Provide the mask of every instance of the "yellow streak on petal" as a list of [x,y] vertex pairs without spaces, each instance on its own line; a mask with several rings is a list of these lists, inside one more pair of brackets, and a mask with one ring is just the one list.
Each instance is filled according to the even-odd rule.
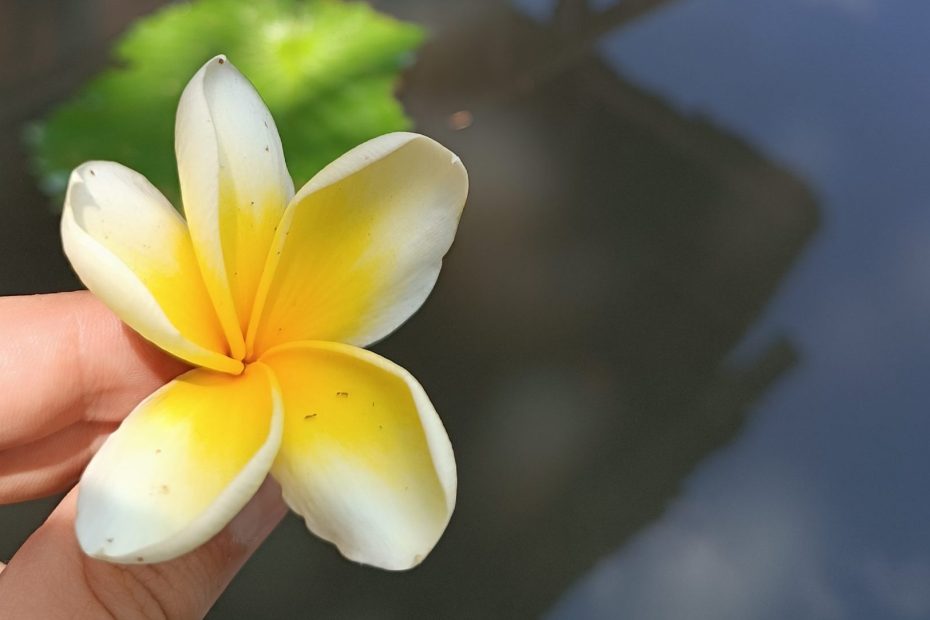
[[229,372],[241,371],[241,364],[227,357],[228,345],[201,276],[186,223],[161,194],[138,173],[112,162],[89,162],[76,169],[71,178],[62,221],[62,233],[65,250],[76,271],[86,285],[128,324],[157,345],[189,362]]
[[190,81],[182,94],[178,110],[175,139],[182,196],[198,260],[229,344],[232,356],[241,359],[245,354],[244,335],[250,319],[256,292],[276,226],[293,194],[293,185],[286,168],[281,142],[271,115],[252,85],[223,55],[207,62]]
[[418,563],[432,548],[447,525],[455,500],[455,467],[450,445],[438,417],[419,385],[404,370],[372,353],[346,345],[320,342],[307,342],[282,346],[263,357],[279,380],[285,404],[284,438],[272,471],[282,486],[287,503],[304,517],[314,533],[336,544],[349,559],[392,569],[406,569]]
[[324,350],[314,352],[312,357],[293,352],[272,358],[270,362],[285,388],[287,413],[282,451],[286,456],[299,455],[301,459],[313,460],[320,451],[335,449],[343,451],[398,492],[412,482],[423,488],[435,491],[429,494],[438,511],[443,505],[441,489],[436,478],[414,402],[405,383],[395,376],[380,372],[374,367],[366,368],[355,359]]
[[442,259],[452,242],[467,192],[467,176],[459,158],[433,140],[414,134],[395,132],[360,145],[325,168],[301,189],[288,207],[271,248],[246,340],[247,355],[253,358],[275,346],[299,340],[326,340],[364,346],[387,335],[412,315],[426,299],[438,276]]
[[214,351],[225,353],[228,349],[200,275],[187,229],[179,218],[175,225],[157,230],[140,231],[138,227],[106,230],[106,223],[93,234],[98,239],[104,237],[103,243],[128,266],[158,301],[165,314],[181,333],[197,344]]
[[241,334],[246,334],[256,294],[270,247],[287,199],[278,192],[272,190],[259,194],[242,194],[231,176],[223,175],[220,182],[220,193],[219,226],[223,258]]
[[282,414],[274,378],[262,364],[252,364],[238,377],[196,369],[169,383],[140,404],[107,441],[89,465],[81,481],[77,528],[82,547],[91,555],[116,561],[159,561],[179,555],[199,545],[222,528],[250,498],[265,477],[279,446]]
[[[369,310],[377,301],[372,293],[391,268],[390,253],[384,253],[363,261],[375,231],[376,219],[362,210],[344,209],[344,186],[331,186],[316,193],[315,200],[331,208],[289,210],[281,223],[282,232],[279,247],[274,247],[267,269],[275,275],[267,290],[258,292],[262,300],[268,300],[260,328],[251,330],[254,342],[247,341],[247,349],[254,358],[275,345],[311,338],[342,340],[359,331]],[[256,313],[263,309],[256,305]]]

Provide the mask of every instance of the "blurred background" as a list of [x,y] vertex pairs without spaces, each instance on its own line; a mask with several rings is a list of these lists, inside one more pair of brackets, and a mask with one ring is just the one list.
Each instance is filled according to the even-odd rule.
[[[458,235],[434,294],[414,319],[375,349],[418,376],[442,416],[458,456],[460,498],[450,528],[423,566],[394,575],[350,564],[290,515],[221,597],[209,618],[632,618],[637,619],[930,618],[930,418],[927,411],[930,344],[930,78],[930,4],[919,0],[567,0],[378,1],[343,14],[329,2],[251,0],[247,5],[268,23],[239,17],[278,46],[244,44],[233,20],[206,23],[188,3],[151,0],[0,0],[0,295],[79,289],[59,247],[57,198],[72,158],[110,157],[139,168],[170,194],[176,181],[151,150],[173,161],[170,127],[182,81],[158,67],[200,63],[222,50],[255,81],[278,119],[297,185],[343,149],[382,131],[412,127],[458,152],[469,170],[472,189]],[[55,504],[54,499],[0,508],[0,557],[7,559]],[[288,75],[269,75],[272,51],[294,62]],[[334,11],[319,40],[311,38],[324,10]],[[343,61],[308,65],[320,49]],[[151,85],[147,96],[129,100],[134,82]],[[87,119],[113,117],[114,108],[126,116],[103,127]]]

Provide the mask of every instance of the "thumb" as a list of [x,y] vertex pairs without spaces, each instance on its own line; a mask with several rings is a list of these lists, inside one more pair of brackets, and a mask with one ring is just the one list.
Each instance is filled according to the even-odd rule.
[[123,619],[167,618],[172,619],[202,618],[247,559],[274,528],[286,512],[277,483],[269,477],[249,503],[220,533],[196,550],[168,562],[146,565],[117,565],[93,559],[85,555],[78,546],[74,529],[77,493],[76,487],[69,493],[41,527],[32,535],[0,574],[0,598],[3,602],[1,618],[57,618],[111,617]]

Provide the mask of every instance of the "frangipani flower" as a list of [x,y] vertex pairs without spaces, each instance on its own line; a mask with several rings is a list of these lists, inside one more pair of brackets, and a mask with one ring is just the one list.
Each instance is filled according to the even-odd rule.
[[286,501],[315,534],[331,542],[349,559],[390,570],[416,566],[441,537],[456,502],[456,467],[448,437],[425,392],[408,372],[363,347],[390,334],[416,311],[432,289],[455,232],[467,191],[467,176],[459,158],[431,139],[411,133],[388,134],[356,147],[320,172],[295,194],[275,124],[253,86],[221,55],[201,67],[181,95],[176,124],[176,149],[186,221],[142,175],[113,162],[88,162],[71,175],[61,226],[64,249],[80,279],[128,325],[162,349],[196,367],[158,390],[137,406],[91,461],[81,478],[76,529],[80,546],[90,556],[120,563],[160,562],[181,555],[211,538],[246,504],[269,472],[280,484]]

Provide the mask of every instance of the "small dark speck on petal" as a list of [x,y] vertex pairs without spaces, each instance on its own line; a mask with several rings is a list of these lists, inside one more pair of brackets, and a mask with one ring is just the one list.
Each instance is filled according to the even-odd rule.
[[268,146],[266,146],[264,150],[266,151],[264,152],[270,152],[270,150]]
[[92,176],[96,176],[95,171],[91,169],[90,171],[89,171]]
[[308,414],[304,416],[304,420],[309,420],[314,418],[318,415],[315,413],[311,414]]
[[383,426],[379,424],[379,430],[383,430]]
[[158,447],[155,451],[155,454],[159,454],[163,451],[159,448]]
[[350,395],[349,394],[348,392],[340,391],[341,392],[336,392],[336,396],[340,398],[346,398]]
[[137,562],[144,562],[144,557],[142,556],[137,556],[136,559]]
[[219,64],[224,64],[225,62],[226,61],[222,58],[219,58],[218,61]]
[[112,543],[114,542],[114,538],[110,537],[111,538],[106,538],[106,542],[108,543]]
[[267,121],[263,121],[263,123],[266,129],[267,127],[268,129],[268,125]]

